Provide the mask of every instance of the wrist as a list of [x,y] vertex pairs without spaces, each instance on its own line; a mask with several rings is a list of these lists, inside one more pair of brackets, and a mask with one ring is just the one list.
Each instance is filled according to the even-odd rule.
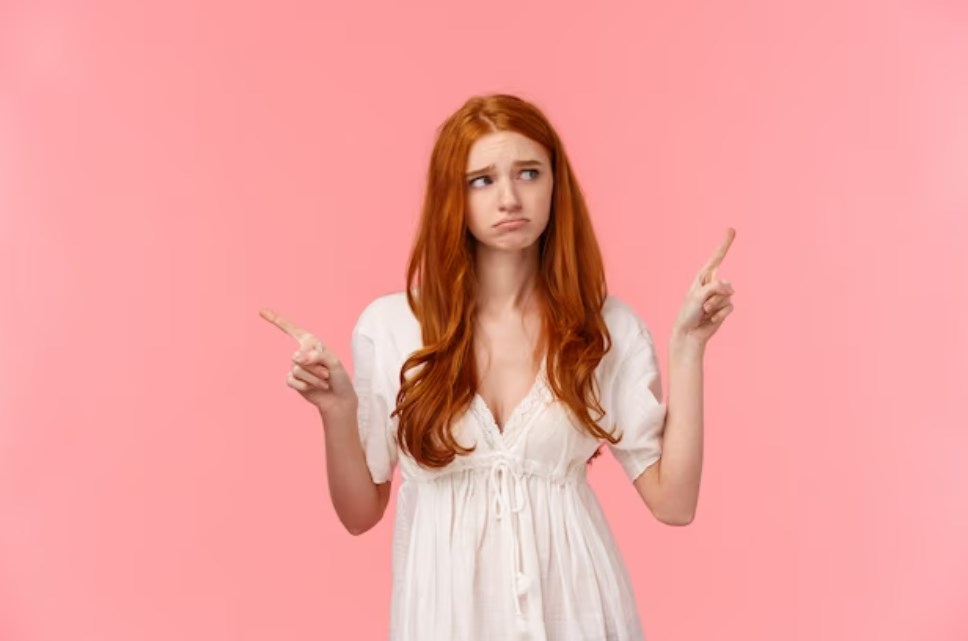
[[334,425],[338,424],[349,423],[355,420],[357,416],[357,403],[354,402],[343,405],[335,405],[331,404],[324,406],[316,406],[324,425]]
[[674,328],[669,340],[670,354],[678,356],[700,358],[704,355],[706,342],[694,337],[683,331]]

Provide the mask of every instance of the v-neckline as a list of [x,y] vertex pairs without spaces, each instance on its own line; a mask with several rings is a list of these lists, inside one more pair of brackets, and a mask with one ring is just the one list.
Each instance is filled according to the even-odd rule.
[[523,411],[533,403],[545,380],[546,356],[541,359],[538,370],[533,382],[528,391],[509,414],[503,427],[499,425],[493,412],[479,392],[474,393],[474,402],[478,404],[482,413],[487,419],[488,426],[497,434],[498,439],[504,440],[509,433],[509,427],[513,427]]

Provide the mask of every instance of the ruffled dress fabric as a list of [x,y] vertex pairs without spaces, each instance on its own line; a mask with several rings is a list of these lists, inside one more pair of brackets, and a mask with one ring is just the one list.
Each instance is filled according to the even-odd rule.
[[393,586],[390,617],[390,641],[481,641],[485,640],[642,641],[644,636],[629,575],[598,501],[586,477],[587,460],[605,442],[631,482],[659,459],[666,406],[662,401],[660,376],[651,333],[627,304],[609,295],[602,311],[614,345],[598,365],[596,376],[605,413],[601,425],[623,436],[616,446],[584,433],[566,405],[556,400],[546,380],[544,362],[529,392],[510,415],[502,432],[482,397],[476,394],[468,411],[453,425],[459,443],[478,446],[472,454],[457,457],[448,467],[430,471],[399,452],[395,442],[397,420],[389,418],[399,386],[399,373],[404,360],[422,345],[420,330],[402,291],[376,298],[360,315],[352,336],[354,384],[360,400],[358,429],[373,482],[386,483],[400,467],[393,538]]

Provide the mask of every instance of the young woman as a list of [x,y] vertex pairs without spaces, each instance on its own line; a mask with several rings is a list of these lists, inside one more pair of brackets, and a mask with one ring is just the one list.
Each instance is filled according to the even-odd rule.
[[714,274],[733,238],[733,232],[696,277],[677,320],[670,344],[671,400],[664,404],[652,334],[628,304],[606,292],[603,264],[583,197],[558,135],[537,107],[512,95],[492,95],[470,99],[442,125],[431,158],[423,216],[408,266],[407,289],[375,298],[360,314],[352,336],[354,380],[350,380],[339,359],[314,336],[267,309],[261,314],[300,342],[287,383],[319,408],[324,425],[330,494],[337,514],[351,533],[360,534],[374,526],[386,511],[394,469],[401,469],[393,547],[392,640],[640,640],[644,638],[628,573],[586,474],[586,466],[605,442],[652,513],[663,523],[682,525],[692,520],[698,496],[702,439],[702,359],[706,342],[732,310],[732,288]]

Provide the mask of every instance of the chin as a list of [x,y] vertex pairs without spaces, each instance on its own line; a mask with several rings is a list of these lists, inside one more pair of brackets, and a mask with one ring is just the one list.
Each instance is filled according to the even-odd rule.
[[488,244],[491,248],[501,250],[524,250],[534,245],[538,239],[538,237],[526,237],[522,236],[514,239],[506,238],[499,239],[492,243]]

